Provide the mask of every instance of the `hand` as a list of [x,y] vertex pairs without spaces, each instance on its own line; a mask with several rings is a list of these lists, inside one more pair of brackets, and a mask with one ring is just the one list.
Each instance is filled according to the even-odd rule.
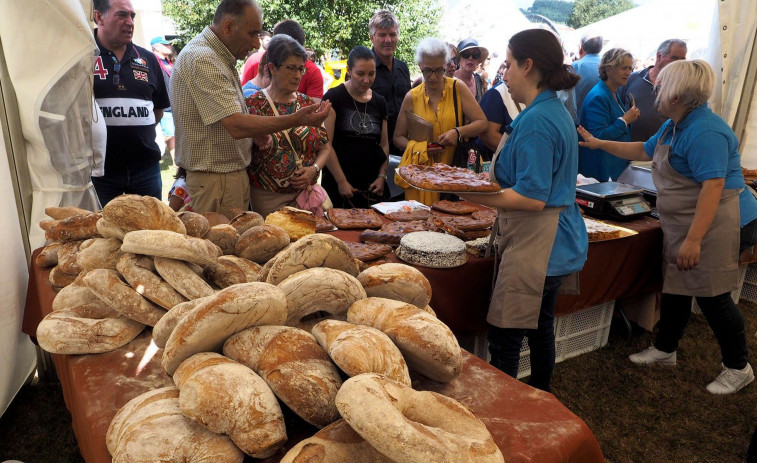
[[327,117],[331,108],[331,103],[328,101],[323,101],[318,105],[311,105],[302,108],[295,113],[297,115],[299,123],[296,125],[300,125],[317,127],[321,125]]
[[443,133],[437,138],[436,143],[437,143],[443,146],[456,145],[458,140],[457,135],[457,131],[452,129]]
[[338,185],[338,189],[341,196],[348,199],[353,197],[353,191],[354,189],[350,183],[345,181],[344,183]]
[[383,177],[379,177],[375,180],[369,185],[368,190],[378,196],[381,197],[383,194],[385,186],[385,182]]
[[687,271],[692,269],[698,265],[701,248],[701,243],[695,242],[687,238],[684,241],[680,248],[676,263],[679,270],[683,271]]
[[578,134],[582,137],[584,141],[579,141],[579,146],[584,147],[591,149],[600,149],[600,144],[602,140],[595,138],[591,133],[581,126],[579,125],[577,129]]
[[290,180],[290,184],[295,188],[299,190],[306,189],[312,182],[312,180],[316,178],[317,174],[316,168],[313,166],[306,166],[298,169],[294,174]]
[[255,138],[253,140],[253,144],[257,147],[259,151],[266,151],[271,147],[272,143],[272,135],[264,135],[266,136]]
[[635,122],[640,116],[640,111],[636,106],[632,106],[622,117],[626,122],[628,124]]

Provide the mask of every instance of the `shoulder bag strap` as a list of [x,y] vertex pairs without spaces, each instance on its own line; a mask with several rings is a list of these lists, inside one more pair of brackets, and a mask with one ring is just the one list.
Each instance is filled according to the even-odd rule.
[[458,108],[457,93],[456,89],[457,85],[456,85],[458,80],[455,78],[453,78],[453,100],[455,115],[455,127],[460,127],[459,117],[458,112]]
[[[295,156],[297,166],[302,168],[302,163],[300,158],[290,138],[288,133],[289,129],[281,131],[288,141],[293,152]],[[272,110],[276,116],[281,116],[277,109],[275,104],[267,91],[267,89],[263,89],[262,91],[268,102]]]

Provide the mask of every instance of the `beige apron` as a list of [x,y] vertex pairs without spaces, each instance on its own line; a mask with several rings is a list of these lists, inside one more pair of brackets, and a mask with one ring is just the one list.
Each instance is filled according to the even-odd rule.
[[[497,256],[507,255],[500,262],[486,321],[496,327],[533,329],[537,328],[548,262],[555,239],[560,213],[565,207],[545,208],[540,212],[523,211],[508,211],[498,208],[498,216],[493,228],[491,240],[495,240]],[[489,174],[491,180],[495,181],[494,169],[499,153],[508,137],[505,133],[498,148],[494,153]]]
[[676,262],[680,248],[688,233],[695,211],[701,188],[700,184],[685,177],[674,170],[669,161],[671,145],[662,145],[666,132],[664,132],[656,145],[652,167],[652,178],[658,191],[657,208],[660,214],[660,222],[663,233],[663,293],[707,297],[719,295],[732,291],[738,286],[738,253],[740,234],[739,189],[723,189],[715,217],[702,241],[699,262],[695,268],[687,271],[678,270]]

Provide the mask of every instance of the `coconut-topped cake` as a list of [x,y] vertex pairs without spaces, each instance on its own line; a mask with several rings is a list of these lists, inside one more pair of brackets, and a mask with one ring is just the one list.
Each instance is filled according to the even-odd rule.
[[436,268],[450,268],[462,265],[467,261],[465,244],[461,239],[447,234],[427,231],[408,233],[401,239],[400,244],[396,251],[397,256],[402,260],[409,263],[422,266]]

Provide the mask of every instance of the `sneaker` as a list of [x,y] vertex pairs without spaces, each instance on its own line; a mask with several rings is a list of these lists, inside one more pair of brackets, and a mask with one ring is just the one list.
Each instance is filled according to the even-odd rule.
[[667,353],[659,350],[652,346],[643,351],[629,356],[629,360],[635,364],[640,365],[650,365],[658,363],[665,365],[676,365],[677,356],[675,351],[671,353]]
[[705,388],[712,394],[722,395],[735,393],[749,384],[754,380],[754,374],[751,365],[747,364],[744,368],[740,370],[727,368],[723,365],[723,370],[717,378]]

